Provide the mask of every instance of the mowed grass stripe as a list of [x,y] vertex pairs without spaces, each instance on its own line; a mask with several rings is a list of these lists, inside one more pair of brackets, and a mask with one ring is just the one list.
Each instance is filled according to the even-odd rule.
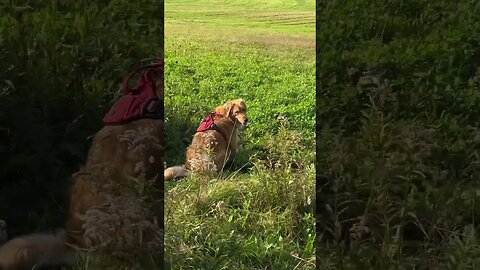
[[[315,21],[315,17],[313,13],[297,14],[285,14],[282,16],[273,16],[270,14],[260,14],[257,16],[252,16],[250,11],[243,14],[226,12],[211,14],[208,13],[196,12],[194,17],[192,14],[179,13],[167,20],[170,23],[201,23],[205,24],[238,26],[255,27],[261,27],[271,29],[279,28],[280,31],[282,26],[295,24],[298,25],[305,25],[309,27],[300,32],[310,32],[314,31]],[[296,31],[300,29],[292,29]]]
[[210,7],[209,8],[215,7],[219,7],[223,8],[230,7],[238,9],[241,8],[246,8],[256,10],[265,10],[270,9],[275,10],[280,12],[285,11],[315,11],[315,0],[246,0],[182,0],[177,0],[179,1],[165,3],[166,8],[169,7],[180,7],[193,9]]

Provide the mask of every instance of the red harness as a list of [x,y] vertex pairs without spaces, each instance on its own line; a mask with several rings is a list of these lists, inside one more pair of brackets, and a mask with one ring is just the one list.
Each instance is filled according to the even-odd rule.
[[[160,99],[157,95],[155,89],[155,83],[149,75],[153,72],[160,73],[163,82],[163,77],[164,65],[163,61],[159,59],[157,62],[152,64],[141,67],[129,73],[124,79],[122,88],[124,95],[119,99],[116,102],[105,116],[103,120],[106,125],[122,124],[143,118],[164,119],[164,107]],[[131,76],[143,70],[143,71],[140,77],[137,81],[134,89],[130,90],[128,84]]]
[[197,132],[204,132],[210,130],[214,130],[220,133],[220,134],[228,143],[228,140],[226,135],[214,122],[214,117],[218,115],[216,112],[212,112],[205,116],[197,129]]

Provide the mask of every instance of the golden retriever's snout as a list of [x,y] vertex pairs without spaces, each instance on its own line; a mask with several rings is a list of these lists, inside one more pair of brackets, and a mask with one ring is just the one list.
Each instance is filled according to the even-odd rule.
[[248,117],[246,115],[243,115],[239,116],[236,118],[237,120],[240,124],[242,128],[246,126],[248,121]]

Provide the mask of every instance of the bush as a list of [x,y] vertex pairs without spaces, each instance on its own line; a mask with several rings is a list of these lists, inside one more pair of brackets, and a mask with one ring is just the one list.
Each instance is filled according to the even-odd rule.
[[317,86],[319,90],[317,100],[317,140],[319,191],[319,254],[327,258],[320,266],[327,268],[342,266],[347,269],[365,268],[388,269],[475,267],[479,244],[477,239],[479,211],[475,206],[478,189],[479,151],[478,107],[479,97],[478,70],[480,20],[474,14],[480,10],[480,4],[470,1],[379,1],[360,0],[341,5],[335,2],[323,2],[316,14],[320,21],[317,28]]

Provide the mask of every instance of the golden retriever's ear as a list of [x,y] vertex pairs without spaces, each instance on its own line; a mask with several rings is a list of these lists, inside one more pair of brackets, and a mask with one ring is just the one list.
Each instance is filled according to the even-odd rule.
[[247,108],[246,103],[244,99],[239,99],[239,102],[242,108],[244,108],[246,111]]
[[234,105],[236,105],[241,109],[246,110],[246,103],[244,99],[236,99],[228,102],[232,104],[231,106],[234,107]]
[[229,117],[233,106],[233,103],[229,101],[230,102],[225,103],[224,105],[218,106],[215,110],[216,113],[222,115],[226,117]]
[[227,110],[226,116],[228,117],[231,116],[231,112],[233,107],[234,107],[234,103],[230,102],[227,102],[225,105],[225,106]]

